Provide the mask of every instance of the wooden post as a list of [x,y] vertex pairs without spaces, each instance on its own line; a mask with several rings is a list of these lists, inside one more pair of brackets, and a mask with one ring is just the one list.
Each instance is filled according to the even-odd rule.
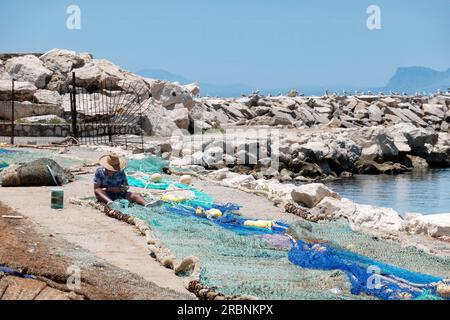
[[72,81],[71,100],[71,107],[72,127],[72,132],[75,139],[78,140],[78,136],[77,117],[77,112],[76,99],[75,72],[73,72],[72,75]]

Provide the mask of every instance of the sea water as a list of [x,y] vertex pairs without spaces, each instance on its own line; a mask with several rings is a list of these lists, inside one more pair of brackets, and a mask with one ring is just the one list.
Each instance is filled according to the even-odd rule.
[[344,179],[326,183],[327,186],[342,196],[360,204],[368,204],[383,207],[387,207],[392,208],[401,214],[410,212],[426,214],[445,213],[450,213],[450,169],[434,169],[423,171],[414,171],[406,174],[394,176],[388,175],[356,175],[352,178]]

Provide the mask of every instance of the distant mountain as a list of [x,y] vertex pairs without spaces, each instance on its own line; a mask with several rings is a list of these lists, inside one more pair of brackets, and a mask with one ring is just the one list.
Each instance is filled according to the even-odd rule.
[[[237,97],[243,94],[249,94],[255,90],[251,87],[244,84],[240,84],[220,85],[208,83],[199,82],[202,96],[209,96],[232,97]],[[183,85],[189,84],[197,81],[185,78],[184,76],[178,75],[162,69],[144,69],[137,72],[136,73],[141,76],[149,78],[158,79],[164,80],[172,82],[178,82]]]
[[450,86],[450,68],[447,70],[442,72],[434,70],[430,68],[422,67],[417,67],[404,67],[398,68],[394,76],[390,80],[384,90],[387,91],[393,91],[406,92],[413,95],[416,92],[421,92],[425,91],[431,93],[439,89],[445,93]]
[[150,78],[164,80],[172,82],[179,82],[179,83],[184,85],[189,84],[194,82],[180,75],[172,73],[162,69],[144,69],[137,72],[136,73],[141,76],[148,78]]
[[[323,95],[327,89],[329,93],[335,93],[342,94],[344,91],[350,93],[368,91],[375,93],[382,92],[389,93],[390,91],[399,92],[405,92],[409,94],[421,93],[424,91],[428,93],[432,93],[439,89],[445,93],[450,86],[450,68],[442,72],[424,67],[402,67],[397,69],[395,74],[389,81],[385,87],[367,88],[341,87],[331,87],[327,88],[321,87],[308,87],[302,86],[293,88],[306,95]],[[264,94],[278,95],[280,93],[287,94],[291,88],[257,88],[243,84],[218,85],[209,83],[199,82],[202,96],[234,97],[238,97],[243,94],[248,95],[257,90]],[[178,82],[183,85],[198,82],[180,75],[172,73],[162,69],[144,69],[135,73],[145,77],[164,80],[172,82]]]

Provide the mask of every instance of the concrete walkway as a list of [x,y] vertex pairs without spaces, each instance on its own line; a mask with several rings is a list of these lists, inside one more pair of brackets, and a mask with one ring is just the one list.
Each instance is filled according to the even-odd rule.
[[69,198],[78,198],[92,195],[92,175],[79,176],[77,181],[64,186],[65,196],[64,210],[51,210],[50,205],[50,198],[51,188],[47,187],[27,188],[0,188],[0,201],[6,204],[53,234],[63,238],[68,241],[91,252],[97,256],[118,267],[137,274],[163,288],[169,288],[180,293],[189,293],[184,287],[182,278],[175,276],[173,271],[162,267],[154,259],[150,257],[146,248],[145,238],[140,235],[137,230],[129,225],[108,217],[101,212],[92,208],[83,207],[69,203]]

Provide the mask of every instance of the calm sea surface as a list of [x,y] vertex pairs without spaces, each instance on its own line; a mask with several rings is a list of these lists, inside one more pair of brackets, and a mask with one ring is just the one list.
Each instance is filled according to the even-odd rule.
[[352,178],[327,183],[325,184],[331,188],[342,196],[350,199],[357,203],[393,208],[397,211],[402,214],[409,212],[416,212],[424,214],[443,213],[450,213],[450,169],[434,169],[426,171],[417,171],[402,175],[395,176],[383,175],[357,175]]

